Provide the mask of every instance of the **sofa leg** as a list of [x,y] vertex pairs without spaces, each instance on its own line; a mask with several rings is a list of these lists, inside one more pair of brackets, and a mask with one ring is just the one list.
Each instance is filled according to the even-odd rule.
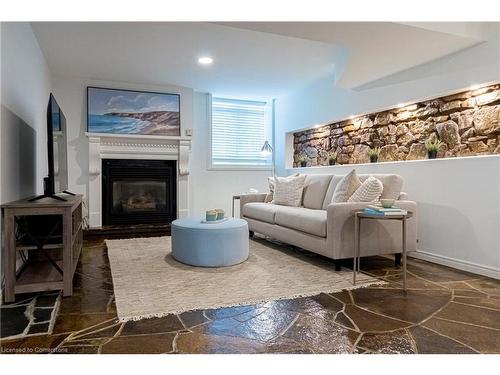
[[396,255],[395,253],[395,265],[396,267],[401,266],[401,259],[402,255],[401,253],[397,253]]
[[249,236],[251,239],[254,235],[254,231],[249,231]]
[[335,270],[336,271],[341,271],[341,261],[339,260],[334,260]]

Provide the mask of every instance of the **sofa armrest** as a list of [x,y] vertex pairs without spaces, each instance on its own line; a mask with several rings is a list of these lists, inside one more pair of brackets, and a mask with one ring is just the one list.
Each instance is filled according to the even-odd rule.
[[[353,233],[354,213],[363,209],[369,205],[373,204],[373,202],[364,202],[360,203],[348,202],[342,202],[340,203],[333,203],[327,206],[327,236],[328,246],[332,249],[335,258],[340,258],[343,254],[342,248],[345,248],[346,239],[350,242],[353,238]],[[411,231],[411,241],[416,240],[416,225],[417,205],[415,201],[401,200],[397,200],[396,206],[412,212],[414,216],[410,219],[411,223],[414,227]],[[414,250],[412,246],[410,250]]]
[[398,201],[408,200],[408,194],[405,192],[400,192],[400,194],[398,198]]
[[252,202],[264,202],[267,195],[267,193],[253,193],[251,194],[241,194],[240,197],[240,218],[242,215],[242,209],[245,204]]
[[[327,208],[327,229],[341,223],[349,218],[349,217],[353,216],[356,211],[359,211],[373,204],[373,202],[341,202],[337,203],[331,203]],[[405,210],[413,212],[414,215],[416,215],[417,204],[413,201],[405,200],[398,200],[395,205]]]

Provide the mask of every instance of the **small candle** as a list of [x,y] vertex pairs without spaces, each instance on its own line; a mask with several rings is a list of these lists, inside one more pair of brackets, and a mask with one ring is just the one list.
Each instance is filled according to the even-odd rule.
[[225,217],[224,216],[225,213],[223,209],[218,209],[214,210],[217,212],[217,220],[221,220]]
[[206,213],[206,221],[215,221],[217,218],[217,211],[215,210],[207,210]]

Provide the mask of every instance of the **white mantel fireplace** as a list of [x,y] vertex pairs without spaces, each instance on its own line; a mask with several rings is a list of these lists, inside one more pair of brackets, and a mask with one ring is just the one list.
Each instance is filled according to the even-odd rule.
[[175,160],[177,164],[177,197],[176,205],[178,218],[189,216],[189,160],[191,144],[191,137],[162,136],[121,135],[115,134],[87,133],[89,141],[89,180],[88,195],[89,227],[98,228],[102,226],[103,209],[102,184],[102,159],[132,159],[155,160]]

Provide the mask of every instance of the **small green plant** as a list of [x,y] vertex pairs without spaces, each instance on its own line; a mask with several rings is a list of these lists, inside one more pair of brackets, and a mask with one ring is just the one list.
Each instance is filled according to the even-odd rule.
[[425,146],[428,152],[437,152],[443,143],[441,140],[437,139],[433,140],[429,139],[425,141]]
[[429,159],[433,159],[437,158],[437,154],[439,149],[443,143],[441,140],[437,139],[431,140],[433,139],[427,139],[425,142],[425,146],[427,150],[428,157]]
[[378,147],[374,147],[376,148],[369,148],[367,152],[370,159],[370,162],[375,163],[377,162],[381,151],[382,150]]
[[305,154],[300,154],[297,158],[297,160],[299,164],[301,167],[305,167],[306,166],[309,159],[307,155]]
[[337,159],[338,153],[335,151],[330,151],[326,153],[326,157],[328,161],[336,161]]

